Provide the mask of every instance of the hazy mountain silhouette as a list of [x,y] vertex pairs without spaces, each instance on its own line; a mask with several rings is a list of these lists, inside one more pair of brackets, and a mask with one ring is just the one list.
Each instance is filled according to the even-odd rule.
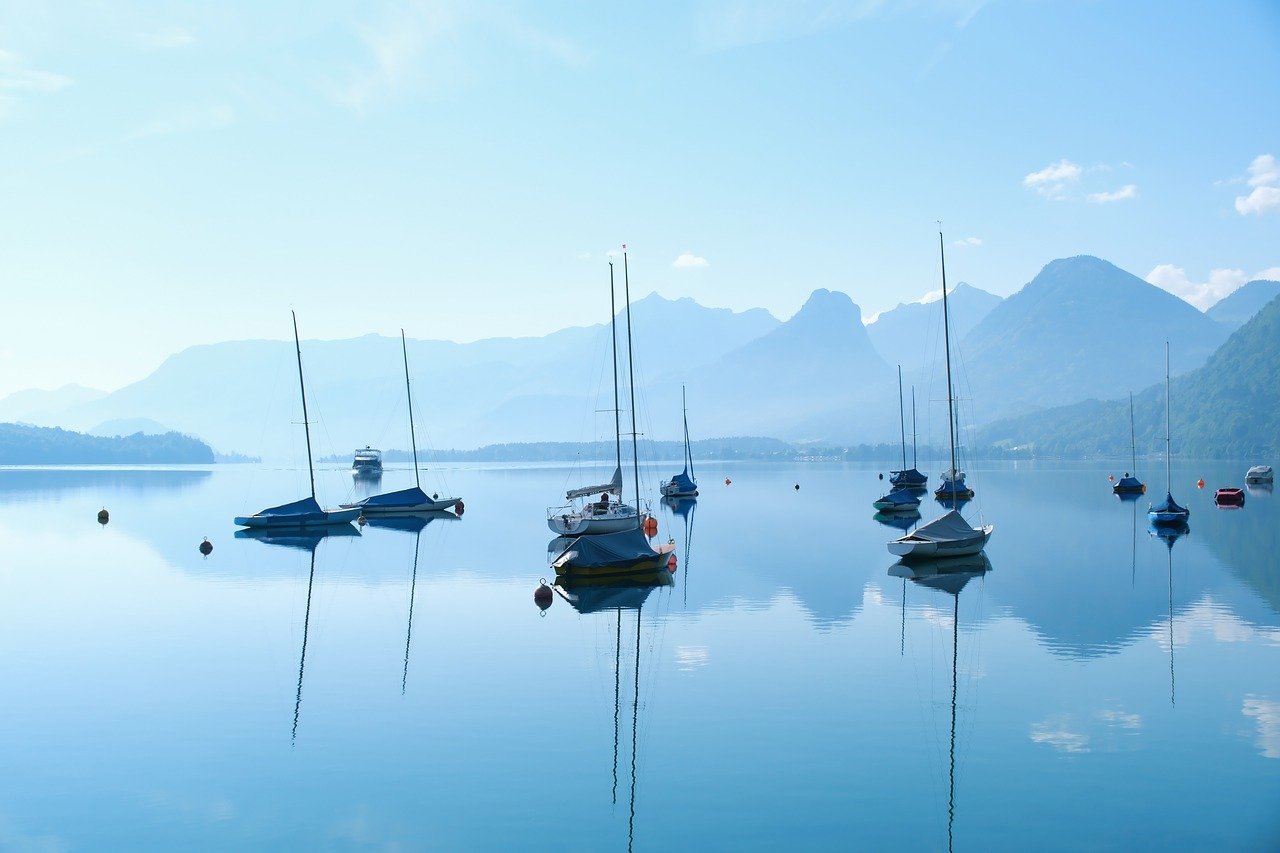
[[1267,280],[1255,280],[1245,284],[1211,307],[1206,312],[1209,317],[1225,325],[1232,330],[1240,327],[1254,316],[1269,302],[1280,294],[1280,282]]
[[103,422],[88,431],[90,435],[106,437],[133,435],[139,433],[147,435],[162,435],[173,430],[149,418],[123,418]]
[[[887,364],[901,364],[906,372],[916,371],[942,355],[930,346],[920,346],[922,342],[933,340],[935,331],[941,327],[942,309],[940,300],[926,303],[905,303],[883,313],[872,323],[866,327],[874,347]],[[948,292],[948,312],[950,316],[952,333],[957,340],[963,338],[1002,301],[1000,297],[963,282]]]
[[[1280,378],[1280,297],[1276,297],[1231,336],[1202,367],[1170,382],[1172,432],[1175,453],[1206,458],[1273,458],[1280,450],[1280,408],[1273,400]],[[1125,455],[1129,448],[1129,406],[1127,397],[1121,400],[1081,402],[995,423],[980,431],[979,443],[1003,443],[1016,446],[1033,445],[1037,453],[1048,455]],[[1165,400],[1162,379],[1135,395],[1135,427],[1139,451],[1157,448],[1157,438],[1164,435]],[[1163,341],[1149,348],[1145,361],[1162,374]],[[1181,343],[1173,339],[1170,353],[1176,354]]]
[[962,341],[959,350],[963,372],[957,382],[959,394],[972,394],[978,422],[1087,399],[1117,397],[1131,389],[1148,386],[1163,375],[1163,341],[1173,341],[1172,368],[1175,375],[1200,366],[1225,339],[1229,331],[1186,302],[1105,261],[1088,255],[1049,262],[1032,281],[994,308]]
[[15,392],[0,400],[0,422],[13,422],[18,421],[44,425],[73,406],[106,396],[107,392],[89,388],[76,384],[69,384],[55,390],[28,389]]

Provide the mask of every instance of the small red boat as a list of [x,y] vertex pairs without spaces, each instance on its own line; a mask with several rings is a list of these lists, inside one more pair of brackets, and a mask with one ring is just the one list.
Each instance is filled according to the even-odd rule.
[[1217,505],[1221,507],[1241,507],[1244,505],[1245,495],[1242,489],[1234,487],[1227,487],[1225,488],[1220,488],[1216,491],[1214,500]]

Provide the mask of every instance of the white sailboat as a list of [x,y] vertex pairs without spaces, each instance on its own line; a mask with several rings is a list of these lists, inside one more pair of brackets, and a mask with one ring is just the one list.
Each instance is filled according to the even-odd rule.
[[[954,508],[946,514],[887,544],[889,552],[905,560],[928,559],[974,555],[983,550],[994,528],[992,524],[975,528]],[[950,452],[951,467],[943,476],[943,483],[935,494],[940,498],[956,501],[973,496],[973,492],[964,484],[964,474],[957,469],[955,455],[955,435],[954,396],[951,373],[945,266],[945,253],[942,231],[939,236],[942,265],[942,286],[944,314],[944,337],[946,353]]]
[[249,516],[235,517],[233,522],[238,526],[252,528],[303,527],[320,527],[349,523],[359,516],[360,509],[323,510],[315,498],[315,480],[306,403],[305,389],[296,319],[296,313],[292,313],[303,416],[311,490],[310,496],[290,503],[267,508]]
[[371,496],[355,503],[341,504],[345,508],[356,508],[365,516],[444,511],[454,508],[460,501],[455,497],[442,498],[429,496],[421,489],[414,423],[405,334],[402,328],[401,333],[411,440],[415,479],[415,487]]
[[684,449],[684,470],[661,485],[661,494],[665,497],[694,497],[698,495],[697,483],[694,477],[687,418],[687,406],[684,386],[682,386],[682,402]]
[[[615,469],[610,482],[571,489],[566,492],[566,505],[547,508],[547,522],[550,530],[560,536],[616,533],[640,527],[640,520],[636,507],[622,501],[623,487],[621,461],[619,393],[618,386],[616,309],[613,262],[610,263],[611,332],[615,423]],[[600,500],[583,502],[582,498],[600,494]],[[611,495],[618,500],[609,500]]]

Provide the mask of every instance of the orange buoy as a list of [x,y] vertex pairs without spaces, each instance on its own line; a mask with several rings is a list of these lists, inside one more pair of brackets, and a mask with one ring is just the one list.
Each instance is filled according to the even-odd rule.
[[727,478],[725,480],[725,485],[727,486],[731,484],[731,479]]
[[644,530],[647,536],[652,537],[656,535],[658,527],[655,517],[649,516],[644,523]]
[[1110,481],[1114,481],[1115,479],[1113,474],[1110,474],[1108,478],[1109,480]]
[[213,544],[205,537],[198,547],[199,550],[202,555],[207,556],[213,551]]
[[553,596],[551,588],[547,584],[545,578],[540,578],[540,585],[535,591],[534,596],[534,600],[539,609],[545,612],[551,605],[553,601]]
[[454,508],[457,515],[462,515],[465,509],[464,504],[462,500],[458,500],[456,503]]
[[1206,482],[1202,479],[1198,479],[1196,484],[1198,489],[1203,489]]
[[677,568],[678,563],[676,555],[672,552],[667,562],[667,567],[670,573],[675,573]]

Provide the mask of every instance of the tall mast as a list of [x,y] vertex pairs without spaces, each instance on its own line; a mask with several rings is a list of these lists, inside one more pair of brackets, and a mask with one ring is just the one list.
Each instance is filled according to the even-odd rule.
[[915,390],[913,384],[912,389],[913,432],[913,469],[918,469],[917,450],[917,439],[916,410]]
[[1166,340],[1166,384],[1166,475],[1167,493],[1171,494],[1171,440],[1170,409],[1169,356],[1169,344]]
[[949,433],[951,464],[951,472],[949,478],[954,482],[956,474],[955,447],[954,395],[952,387],[950,351],[949,342],[949,320],[945,271],[945,253],[942,230],[939,235],[941,266],[942,290],[942,298],[944,313],[944,343],[946,354],[946,362],[948,394]]
[[613,379],[615,426],[615,465],[620,471],[621,463],[620,436],[620,412],[618,394],[616,315],[616,304],[614,284],[614,266],[611,260],[608,265],[610,269],[611,327],[611,333],[613,368]]
[[632,345],[632,330],[630,310],[629,281],[626,247],[624,243],[623,247],[624,267],[624,294],[626,299],[628,368],[631,409],[633,456],[637,526],[641,527],[639,482],[638,467],[638,451],[636,421],[636,403],[634,385],[634,369]]
[[902,469],[906,470],[905,441],[905,418],[903,406],[902,377],[901,365],[899,363],[898,368],[899,402],[900,414],[900,426],[902,453]]
[[682,407],[685,449],[686,462],[691,478],[693,475],[693,468],[687,421],[687,404],[685,386],[682,384]]
[[304,419],[304,431],[306,436],[307,458],[309,470],[311,494],[312,499],[315,500],[315,491],[314,470],[309,430],[309,424],[307,410],[298,332],[296,318],[296,312],[291,311],[295,336],[295,344],[299,377],[300,389]]
[[418,461],[416,449],[416,435],[413,418],[413,412],[407,358],[407,347],[403,328],[401,332],[402,340],[402,351],[404,362],[407,399],[411,432],[411,443],[413,456],[415,477],[415,484],[420,488]]
[[1136,435],[1134,423],[1134,410],[1133,395],[1130,391],[1131,427],[1131,439],[1132,469],[1136,478]]

